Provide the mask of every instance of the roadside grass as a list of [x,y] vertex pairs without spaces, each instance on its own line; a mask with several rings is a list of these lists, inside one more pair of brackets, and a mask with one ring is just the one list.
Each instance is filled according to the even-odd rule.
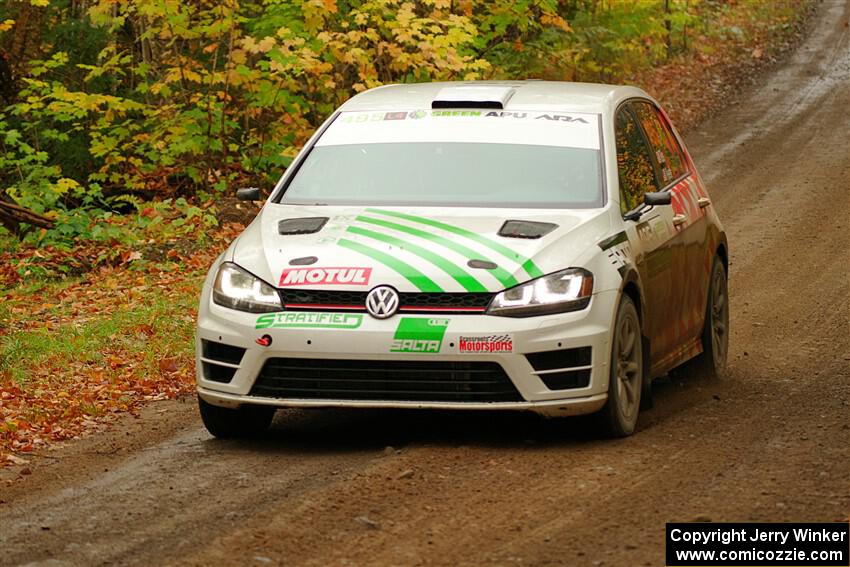
[[[12,299],[7,291],[0,292],[3,299],[0,311],[4,328],[0,338],[0,452],[29,452],[52,441],[78,437],[118,412],[134,412],[143,402],[176,397],[192,390],[194,371],[193,338],[197,299],[203,274],[192,271],[185,279],[164,283],[148,276],[128,288],[119,288],[106,295],[85,280],[38,286],[40,299],[53,298],[50,303],[28,304],[19,293],[27,294],[31,289],[17,289]],[[87,305],[77,303],[82,296],[88,299]]]
[[[6,281],[0,280],[0,465],[21,463],[21,455],[36,450],[52,442],[79,437],[123,413],[136,411],[144,402],[177,397],[192,392],[194,381],[194,326],[197,313],[197,302],[206,269],[233,236],[243,229],[243,225],[231,224],[198,240],[146,241],[144,246],[135,249],[116,245],[114,252],[123,261],[118,265],[101,265],[81,275],[69,276],[53,268],[69,258],[79,257],[79,250],[30,251],[41,255],[41,263],[17,264]],[[39,266],[51,267],[45,274]]]
[[139,299],[139,304],[127,303],[123,308],[114,306],[93,317],[85,317],[62,322],[67,315],[61,305],[50,306],[34,319],[30,313],[11,313],[10,307],[4,305],[4,316],[17,331],[0,338],[0,372],[8,371],[13,381],[24,387],[47,370],[62,378],[55,370],[82,365],[122,365],[110,358],[110,352],[129,353],[137,351],[143,355],[141,370],[154,374],[158,369],[157,361],[191,353],[192,327],[194,320],[196,290],[192,288],[191,293],[166,296],[155,290],[147,297]]

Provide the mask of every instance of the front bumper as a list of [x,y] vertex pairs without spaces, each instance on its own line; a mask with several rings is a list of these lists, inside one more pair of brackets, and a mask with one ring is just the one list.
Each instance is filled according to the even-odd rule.
[[[219,406],[236,407],[245,404],[273,405],[279,407],[329,407],[528,410],[548,415],[569,415],[593,412],[601,408],[607,399],[610,351],[610,331],[617,301],[617,291],[600,292],[594,295],[589,306],[581,311],[540,317],[512,318],[481,315],[397,315],[387,320],[377,320],[364,313],[360,318],[339,317],[336,321],[321,320],[334,326],[306,326],[285,328],[265,327],[273,318],[230,310],[213,303],[205,286],[199,313],[196,343],[198,393],[205,401]],[[393,361],[494,362],[500,364],[522,400],[499,402],[359,399],[322,399],[265,397],[251,394],[256,381],[267,360],[280,357],[328,360]],[[581,348],[591,347],[590,375],[586,386],[555,390],[547,387],[542,377],[547,371],[535,370],[525,354]],[[245,352],[237,364],[231,364],[233,377],[226,383],[205,379],[203,365],[216,361],[203,357],[202,344],[204,340],[245,348]],[[439,341],[398,341],[401,319],[429,320],[440,324],[443,333]],[[482,336],[509,337],[511,352],[461,352],[461,339]],[[264,336],[272,338],[268,347],[256,343]],[[318,323],[307,316],[307,323]]]

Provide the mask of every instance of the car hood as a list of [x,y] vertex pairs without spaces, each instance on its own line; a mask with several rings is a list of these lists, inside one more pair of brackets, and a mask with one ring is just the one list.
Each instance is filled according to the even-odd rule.
[[[562,210],[438,207],[295,206],[269,203],[231,246],[229,259],[277,287],[366,291],[377,285],[390,285],[403,292],[494,292],[567,267],[580,266],[594,251],[595,245],[610,232],[610,220],[603,210]],[[541,224],[510,225],[511,231],[527,235],[523,237],[500,235],[507,220]],[[529,230],[547,233],[537,238],[527,238]],[[308,222],[302,219],[327,219]]]

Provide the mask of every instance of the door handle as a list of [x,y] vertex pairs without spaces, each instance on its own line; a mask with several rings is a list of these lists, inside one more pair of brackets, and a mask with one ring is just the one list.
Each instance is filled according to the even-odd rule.
[[678,227],[686,223],[687,219],[687,216],[683,214],[677,214],[673,216],[672,220],[674,227]]
[[711,200],[707,197],[700,197],[698,200],[698,204],[700,208],[705,208],[709,206],[711,204]]

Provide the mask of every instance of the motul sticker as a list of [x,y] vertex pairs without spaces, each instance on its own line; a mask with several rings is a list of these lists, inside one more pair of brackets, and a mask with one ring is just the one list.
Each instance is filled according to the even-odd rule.
[[340,267],[312,268],[291,268],[283,270],[279,283],[279,287],[306,285],[368,285],[371,274],[372,268]]
[[471,336],[460,336],[458,342],[458,349],[460,353],[508,353],[513,352],[513,341],[511,335],[505,334],[501,335]]
[[449,320],[432,318],[401,318],[389,352],[412,353],[439,353]]

